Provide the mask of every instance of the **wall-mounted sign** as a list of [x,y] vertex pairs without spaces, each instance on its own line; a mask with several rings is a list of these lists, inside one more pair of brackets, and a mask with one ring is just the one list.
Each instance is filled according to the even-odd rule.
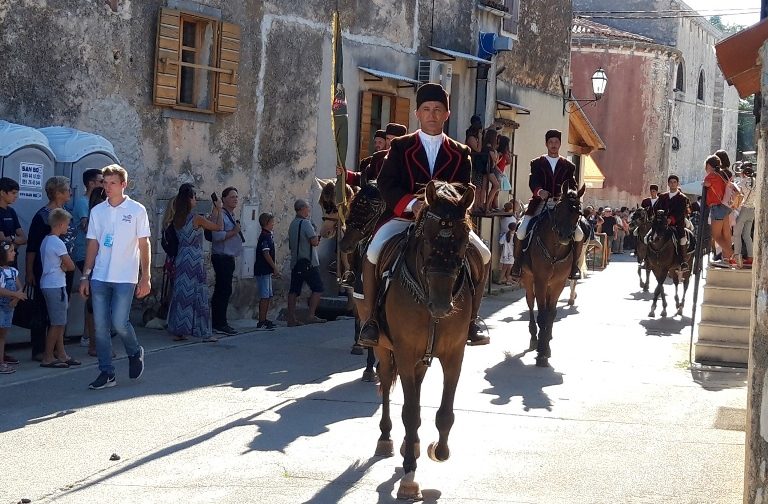
[[43,198],[41,192],[33,191],[25,191],[21,190],[23,191],[19,191],[18,196],[21,199],[40,200],[41,202]]
[[20,168],[19,185],[22,187],[30,187],[39,189],[43,189],[44,167],[42,164],[24,162],[20,162]]
[[671,147],[673,151],[678,151],[680,148],[680,142],[678,138],[673,136],[671,139]]

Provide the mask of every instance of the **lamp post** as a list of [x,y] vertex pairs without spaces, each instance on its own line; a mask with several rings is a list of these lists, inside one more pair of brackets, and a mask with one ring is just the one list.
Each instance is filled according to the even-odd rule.
[[[594,97],[594,99],[581,100],[579,99],[573,98],[571,89],[570,88],[566,91],[562,77],[560,77],[560,81],[563,95],[563,116],[566,112],[571,113],[576,111],[582,109],[584,105],[595,102],[601,99],[607,86],[608,79],[606,74],[602,67],[599,67],[593,74],[591,78]],[[567,102],[577,103],[577,106],[571,110],[567,110]]]

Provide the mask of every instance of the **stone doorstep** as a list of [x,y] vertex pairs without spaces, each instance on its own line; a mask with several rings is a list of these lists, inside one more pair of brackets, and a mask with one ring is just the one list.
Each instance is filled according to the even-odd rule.
[[729,269],[710,267],[706,269],[706,281],[705,286],[718,287],[726,287],[752,289],[752,269]]
[[731,363],[739,365],[745,365],[748,363],[749,351],[749,345],[747,344],[717,341],[709,341],[700,339],[695,343],[694,360],[697,362],[710,362]]
[[698,340],[704,342],[710,342],[733,343],[741,345],[748,345],[749,341],[749,325],[731,324],[703,321],[699,323],[697,328]]
[[724,287],[705,285],[703,293],[703,302],[723,305],[744,306],[751,306],[752,290],[748,289],[733,287]]
[[701,306],[701,320],[704,322],[712,322],[725,324],[744,325],[749,326],[750,320],[751,306],[744,306],[717,304],[705,302]]

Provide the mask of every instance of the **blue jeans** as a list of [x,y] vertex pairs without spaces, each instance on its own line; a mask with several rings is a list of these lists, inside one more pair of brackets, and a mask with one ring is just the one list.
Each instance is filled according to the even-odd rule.
[[94,320],[97,354],[100,371],[114,374],[114,367],[112,363],[112,346],[110,330],[112,327],[121,338],[128,356],[135,356],[139,351],[139,344],[133,327],[129,321],[129,316],[136,285],[137,284],[104,282],[91,279],[90,288],[94,314]]

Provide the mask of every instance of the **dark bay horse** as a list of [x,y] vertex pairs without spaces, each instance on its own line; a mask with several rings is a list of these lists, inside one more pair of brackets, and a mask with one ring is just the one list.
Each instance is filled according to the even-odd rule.
[[[529,350],[537,349],[536,366],[547,367],[551,355],[550,342],[559,299],[571,270],[572,258],[575,251],[574,232],[580,217],[580,199],[585,191],[584,185],[578,192],[573,188],[564,188],[561,199],[553,204],[548,204],[540,215],[534,228],[530,230],[530,245],[528,251],[523,258],[521,282],[525,289],[529,312],[529,331],[531,335]],[[539,313],[534,318],[534,300]]]
[[379,360],[380,388],[383,408],[376,456],[393,456],[393,445],[390,435],[392,424],[390,417],[390,393],[399,375],[404,397],[402,418],[405,429],[405,438],[401,447],[404,473],[397,494],[398,499],[420,500],[421,496],[419,484],[414,480],[419,455],[420,397],[421,386],[433,356],[439,359],[444,374],[442,399],[435,421],[439,434],[438,442],[428,445],[428,456],[435,461],[446,461],[449,457],[448,436],[454,421],[453,404],[463,359],[473,302],[472,281],[482,277],[483,270],[481,257],[469,243],[471,224],[468,213],[474,198],[474,186],[465,188],[433,180],[426,186],[425,203],[405,237],[394,237],[383,249],[376,274],[383,274],[388,262],[387,257],[396,257],[398,239],[405,239],[404,252],[396,267],[381,309],[382,333],[376,353]]
[[[664,282],[669,275],[672,279],[675,287],[675,301],[677,310],[676,314],[682,316],[686,294],[690,277],[690,271],[681,271],[675,248],[675,244],[673,240],[673,229],[669,227],[667,213],[663,210],[657,210],[652,221],[653,235],[648,244],[646,261],[649,268],[653,273],[657,281],[657,286],[654,292],[651,310],[648,317],[655,317],[655,312],[659,295],[662,300],[662,308],[661,317],[667,317],[667,307],[666,296],[664,292]],[[682,298],[678,298],[678,287],[681,280],[683,284],[683,291]],[[688,251],[686,260],[690,265],[692,253]]]
[[[649,284],[650,270],[646,262],[647,252],[647,246],[644,240],[646,234],[650,231],[652,223],[651,218],[645,208],[639,208],[632,213],[630,226],[637,229],[637,237],[636,241],[635,254],[638,265],[637,272],[641,289],[645,292],[649,292]],[[644,268],[646,274],[644,283],[642,277],[642,272]]]

